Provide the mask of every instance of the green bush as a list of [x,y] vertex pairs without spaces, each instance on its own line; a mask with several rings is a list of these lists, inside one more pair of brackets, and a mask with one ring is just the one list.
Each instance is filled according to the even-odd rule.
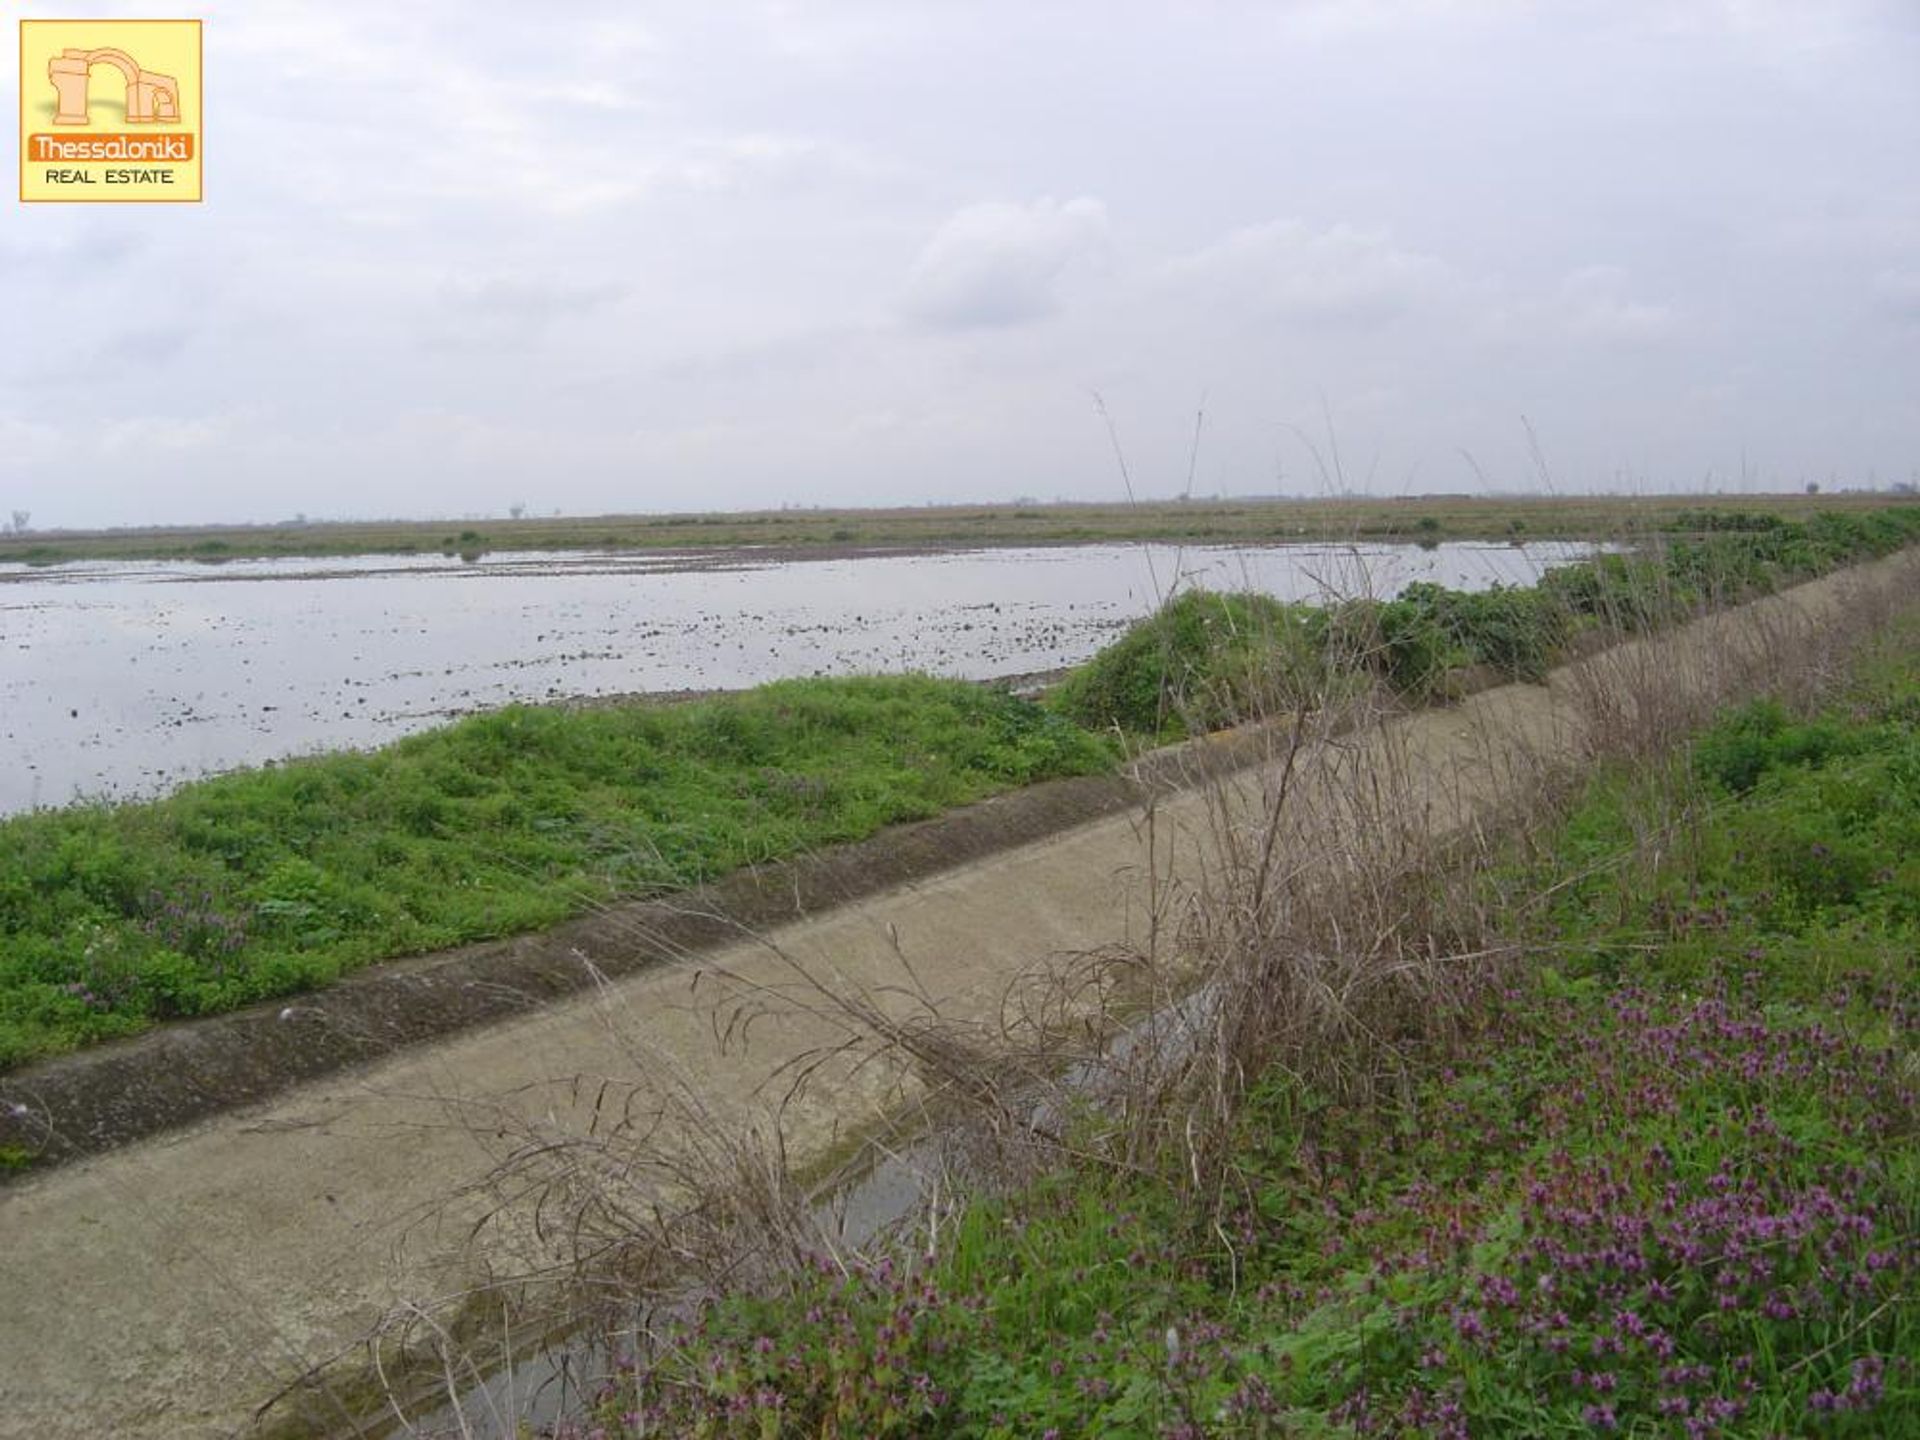
[[1456,591],[1424,582],[1407,587],[1393,604],[1407,608],[1427,618],[1454,656],[1469,663],[1484,664],[1504,675],[1531,680],[1543,679],[1566,637],[1566,614],[1539,588],[1496,585],[1483,592]]
[[1430,610],[1420,604],[1401,601],[1354,600],[1327,608],[1321,622],[1313,627],[1327,672],[1337,674],[1367,674],[1377,676],[1403,693],[1422,699],[1436,692],[1457,658],[1444,630]]
[[[1085,727],[1165,738],[1211,729],[1289,705],[1332,674],[1371,674],[1416,700],[1445,693],[1458,667],[1482,664],[1507,677],[1542,680],[1578,630],[1600,628],[1631,632],[1660,628],[1709,605],[1734,603],[1853,561],[1889,553],[1920,537],[1920,504],[1863,514],[1823,513],[1802,524],[1764,513],[1682,512],[1671,532],[1654,536],[1641,552],[1605,554],[1547,571],[1536,586],[1497,586],[1479,593],[1414,583],[1392,601],[1355,600],[1324,607],[1292,606],[1258,595],[1185,591],[1074,671],[1056,692],[1053,707]],[[1426,516],[1415,529],[1431,539],[1440,523]]]
[[1696,772],[1726,793],[1740,794],[1752,789],[1765,772],[1795,766],[1819,766],[1832,756],[1853,753],[1867,742],[1867,734],[1830,717],[1794,724],[1778,701],[1764,698],[1741,707],[1696,743],[1693,754]]
[[1051,708],[1085,728],[1158,736],[1199,733],[1251,717],[1298,678],[1298,665],[1313,662],[1312,628],[1318,613],[1263,596],[1192,590],[1176,596],[1077,669],[1051,694]]

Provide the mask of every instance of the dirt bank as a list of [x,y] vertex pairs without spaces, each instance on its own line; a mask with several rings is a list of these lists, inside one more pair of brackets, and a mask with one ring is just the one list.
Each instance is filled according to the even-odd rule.
[[[513,944],[363,981],[399,987],[350,1017],[331,993],[247,1024],[309,1026],[325,1072],[273,1098],[86,1156],[0,1192],[0,1435],[192,1437],[246,1433],[257,1405],[324,1360],[347,1356],[394,1306],[461,1293],[503,1268],[556,1259],[544,1237],[508,1227],[473,1243],[474,1224],[498,1198],[471,1188],[530,1129],[585,1135],[596,1125],[601,1083],[641,1074],[695,1096],[713,1126],[777,1122],[794,1156],[819,1155],[899,1101],[910,1076],[827,1066],[804,1094],[789,1094],[794,1063],[832,1049],[845,1035],[822,991],[862,991],[908,1011],[923,1004],[990,1028],[1012,981],[1063,953],[1141,943],[1167,922],[1167,890],[1148,875],[1200,881],[1214,862],[1217,812],[1170,769],[1146,777],[1158,797],[1146,825],[1138,791],[1118,782],[1074,782],[1045,798],[1013,797],[796,867],[737,879],[752,925],[708,909],[724,896],[586,920],[532,969],[553,987],[541,1001],[483,968]],[[1449,710],[1415,713],[1339,747],[1343,763],[1365,763],[1371,747],[1393,747],[1428,777],[1422,800],[1444,825],[1487,815],[1521,756],[1566,761],[1580,752],[1576,675],[1558,671],[1551,686],[1500,686]],[[1907,555],[1636,646],[1676,685],[1730,639],[1784,613],[1827,616],[1859,585],[1890,589],[1920,574],[1920,555]],[[415,1005],[499,1015],[499,1022],[353,1064],[394,1045]],[[151,1036],[173,1071],[174,1105],[191,1105],[207,1060],[200,1043]],[[320,1434],[344,1421],[344,1392],[320,1384],[279,1411]],[[248,1076],[250,1047],[235,1021],[233,1074]],[[1236,772],[1247,805],[1257,805],[1262,770]],[[582,990],[588,961],[611,978]]]

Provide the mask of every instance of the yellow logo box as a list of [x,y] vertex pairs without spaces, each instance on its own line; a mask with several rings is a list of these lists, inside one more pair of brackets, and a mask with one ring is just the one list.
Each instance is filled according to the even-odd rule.
[[32,202],[191,202],[203,199],[202,22],[195,20],[20,20],[20,200]]

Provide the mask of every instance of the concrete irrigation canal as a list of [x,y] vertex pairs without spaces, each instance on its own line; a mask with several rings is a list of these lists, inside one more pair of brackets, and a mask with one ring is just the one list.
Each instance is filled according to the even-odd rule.
[[[690,1091],[715,1126],[771,1117],[796,1058],[831,1050],[845,1030],[821,991],[858,991],[990,1026],[1012,984],[1062,954],[1145,942],[1182,884],[1198,884],[1216,863],[1222,791],[1181,782],[1197,766],[1163,759],[1131,782],[1076,782],[1012,796],[882,837],[850,860],[825,857],[732,891],[742,914],[700,915],[725,895],[688,897],[677,921],[658,906],[602,915],[556,935],[394,967],[377,981],[455,993],[513,992],[512,976],[568,972],[544,1003],[475,1001],[473,1015],[505,1017],[337,1069],[334,1062],[382,1050],[381,1015],[325,992],[264,1012],[205,1023],[255,1055],[251,1068],[223,1068],[220,1046],[179,1031],[64,1062],[67,1081],[86,1068],[128,1090],[165,1067],[168,1094],[193,1095],[198,1055],[224,1108],[166,1129],[194,1108],[123,1117],[126,1140],[0,1188],[0,1435],[182,1440],[249,1433],[259,1406],[317,1367],[360,1355],[366,1335],[399,1305],[434,1301],[551,1257],[529,1227],[472,1228],[488,1196],[471,1187],[527,1127],[585,1130],[602,1079],[645,1071]],[[1456,707],[1412,713],[1339,742],[1343,764],[1392,750],[1422,779],[1416,799],[1445,827],[1488,815],[1522,756],[1565,763],[1580,756],[1573,666],[1541,685],[1489,688]],[[1913,583],[1920,555],[1905,554],[1634,644],[1677,685],[1697,669],[1680,658],[1727,656],[1769,616],[1798,615],[1815,624],[1870,592]],[[878,1121],[915,1083],[896,1069],[851,1066],[822,1076],[779,1112],[789,1153],[804,1164]],[[1245,738],[1220,742],[1227,815],[1259,811],[1263,749]],[[327,1433],[342,1421],[324,1385],[296,1391],[269,1419]],[[289,1072],[308,1048],[333,1056],[298,1084],[275,1070],[273,1033],[284,1035]],[[0,1088],[8,1104],[46,1104],[31,1072]],[[607,972],[604,984],[580,984],[592,964]]]

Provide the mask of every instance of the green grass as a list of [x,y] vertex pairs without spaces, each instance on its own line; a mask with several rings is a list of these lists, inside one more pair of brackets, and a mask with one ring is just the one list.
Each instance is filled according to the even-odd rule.
[[[669,890],[949,808],[1032,780],[1112,765],[1111,732],[1165,739],[1287,709],[1357,670],[1372,671],[1418,700],[1446,691],[1469,664],[1536,679],[1583,628],[1642,628],[1894,548],[1920,535],[1920,507],[1818,512],[1803,520],[1719,509],[1677,512],[1643,552],[1556,568],[1537,586],[1472,594],[1416,585],[1397,600],[1313,608],[1254,596],[1185,592],[1073,672],[1042,708],[967,686],[918,678],[791,682],[700,704],[615,709],[507,708],[367,754],[341,754],[202,781],[154,803],[68,808],[0,821],[0,1067],[151,1026],[325,985],[359,966],[468,941],[536,930],[603,901]],[[471,529],[444,538],[450,546],[494,543]]]
[[[1774,996],[1812,1002],[1835,989],[1846,971],[1901,979],[1920,945],[1920,688],[1910,671],[1879,676],[1850,709],[1796,722],[1773,701],[1757,701],[1732,713],[1669,769],[1598,784],[1568,829],[1562,846],[1570,868],[1592,872],[1555,892],[1555,930],[1578,938],[1584,969],[1634,983],[1646,982],[1651,964],[1665,982],[1705,984],[1727,953],[1741,955]],[[1664,795],[1685,792],[1699,786],[1703,802],[1687,814],[1661,865],[1607,862],[1627,852]]]
[[202,781],[155,802],[34,813],[0,822],[0,1065],[326,983],[372,961],[546,926],[595,903],[689,886],[746,865],[856,838],[1043,778],[1098,771],[1114,763],[1109,747],[1030,703],[973,685],[915,677],[788,681],[730,697],[675,706],[501,709],[366,754],[341,753]]
[[1487,880],[1512,900],[1511,926],[1549,960],[1519,982],[1486,991],[1452,1048],[1427,1055],[1402,1098],[1345,1104],[1269,1074],[1241,1118],[1217,1207],[1195,1202],[1184,1150],[1159,1170],[1067,1169],[1011,1196],[977,1201],[949,1227],[930,1266],[805,1274],[774,1299],[718,1301],[660,1351],[619,1370],[597,1415],[613,1436],[1360,1436],[1920,1436],[1919,1165],[1912,1035],[1920,938],[1920,684],[1910,640],[1846,705],[1808,722],[1760,705],[1733,714],[1664,772],[1601,775],[1545,850]]
[[1265,597],[1183,591],[1073,672],[1050,699],[1055,708],[1083,726],[1167,740],[1289,708],[1295,697],[1323,694],[1340,673],[1369,672],[1416,702],[1454,693],[1469,667],[1482,667],[1509,679],[1539,681],[1583,633],[1616,634],[1655,629],[1707,608],[1743,601],[1845,565],[1888,554],[1920,539],[1920,505],[1859,514],[1819,514],[1799,522],[1766,512],[1682,511],[1671,517],[1672,531],[1648,535],[1633,554],[1608,554],[1550,569],[1535,586],[1500,586],[1468,593],[1428,583],[1413,584],[1391,601],[1359,599],[1322,606],[1282,604]]

